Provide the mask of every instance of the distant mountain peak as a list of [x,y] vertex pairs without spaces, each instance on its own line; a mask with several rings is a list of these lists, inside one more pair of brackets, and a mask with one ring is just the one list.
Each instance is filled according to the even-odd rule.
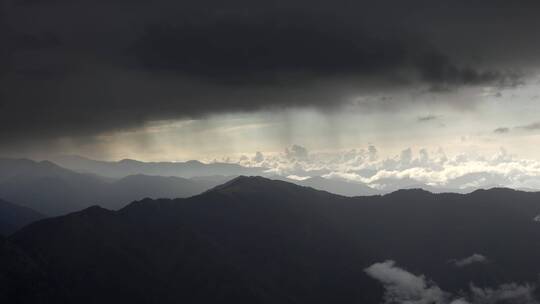
[[130,159],[123,159],[119,161],[103,161],[95,160],[79,157],[56,157],[55,162],[64,167],[79,172],[90,173],[111,178],[120,178],[135,174],[170,176],[174,176],[187,178],[199,176],[221,175],[226,176],[234,176],[242,174],[252,175],[253,174],[262,174],[266,168],[258,167],[245,167],[238,164],[228,163],[204,163],[197,160],[190,160],[183,162],[146,162]]
[[189,160],[184,163],[186,164],[192,164],[199,165],[203,165],[205,164],[200,161],[196,160]]
[[386,195],[433,195],[433,193],[429,191],[422,188],[408,188],[406,189],[400,189],[392,192]]
[[514,189],[505,187],[501,187],[497,186],[495,187],[487,188],[483,188],[472,191],[471,194],[495,193],[512,193],[519,192],[521,191]]
[[240,175],[228,181],[209,190],[209,192],[216,191],[220,191],[232,188],[239,187],[243,187],[251,185],[255,185],[255,183],[259,183],[263,181],[272,181],[269,179],[258,176],[248,176]]
[[285,181],[271,179],[259,176],[245,176],[241,175],[225,183],[207,191],[206,193],[217,193],[229,195],[234,194],[269,197],[284,197],[290,195],[294,196],[299,195],[301,196],[307,194],[325,193],[332,196],[340,196],[338,195],[329,193],[325,191],[317,190],[313,188],[292,183]]
[[50,166],[59,167],[58,165],[48,160],[44,160],[37,162],[42,165]]
[[102,207],[98,205],[93,205],[82,210],[75,212],[67,214],[60,217],[70,217],[91,218],[99,218],[105,216],[111,215],[115,213],[116,212]]
[[269,181],[273,181],[273,180],[260,176],[250,176],[240,175],[228,182],[246,183],[244,182],[256,182]]
[[125,164],[137,164],[141,162],[138,161],[133,159],[129,159],[125,158],[127,159],[123,159],[119,161],[118,162],[118,163]]

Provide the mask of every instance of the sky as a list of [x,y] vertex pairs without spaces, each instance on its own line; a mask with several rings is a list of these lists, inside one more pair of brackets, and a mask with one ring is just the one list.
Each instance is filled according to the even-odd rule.
[[148,161],[214,160],[245,163],[260,151],[265,157],[284,158],[296,147],[304,148],[311,157],[309,167],[322,165],[321,155],[331,158],[375,147],[379,160],[393,159],[411,151],[413,158],[421,158],[424,150],[435,156],[443,152],[448,159],[494,159],[503,152],[519,162],[540,161],[540,59],[540,41],[537,37],[540,7],[539,1],[384,0],[378,1],[251,1],[93,0],[4,0],[0,10],[0,155],[41,159],[61,154],[75,154],[103,160],[130,158]]

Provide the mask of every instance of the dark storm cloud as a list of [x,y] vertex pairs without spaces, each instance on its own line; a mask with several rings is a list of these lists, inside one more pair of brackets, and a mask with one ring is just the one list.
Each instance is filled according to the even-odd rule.
[[443,92],[461,87],[478,85],[515,86],[522,82],[520,71],[527,67],[536,67],[536,54],[540,49],[536,38],[538,3],[530,1],[475,1],[473,5],[465,1],[342,1],[322,3],[310,1],[139,1],[28,0],[3,2],[0,21],[0,140],[6,142],[21,139],[90,135],[108,131],[139,126],[150,120],[198,117],[214,113],[300,106],[335,107],[348,97],[363,93],[424,86]]
[[[350,28],[323,15],[319,17],[286,14],[284,20],[266,16],[227,17],[208,24],[157,25],[149,26],[134,46],[134,53],[145,68],[201,77],[211,81],[233,84],[297,84],[316,78],[325,78],[379,75],[389,80],[398,81],[396,74],[408,71],[428,83],[439,86],[496,83],[500,85],[511,84],[520,76],[491,70],[482,71],[467,67],[461,67],[452,62],[448,57],[424,41],[420,41],[404,32],[399,35],[381,32],[375,33],[360,27]],[[415,76],[405,74],[400,81],[409,81]]]
[[347,33],[348,29],[330,28],[326,25],[324,19],[319,25],[317,20],[302,20],[303,16],[283,21],[260,18],[234,18],[230,20],[221,20],[211,24],[190,24],[178,26],[165,26],[161,25],[149,27],[134,47],[136,55],[146,68],[204,77],[211,81],[235,84],[244,84],[259,83],[264,84],[302,82],[317,77],[331,77],[375,73],[404,65],[410,56],[404,41],[369,36],[361,32]]

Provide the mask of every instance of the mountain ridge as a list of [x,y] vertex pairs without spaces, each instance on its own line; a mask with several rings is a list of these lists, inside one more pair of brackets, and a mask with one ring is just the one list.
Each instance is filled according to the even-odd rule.
[[[68,215],[39,221],[24,227],[8,239],[32,258],[43,259],[52,275],[70,291],[66,296],[70,301],[92,290],[92,297],[80,303],[91,303],[105,299],[111,302],[128,300],[141,303],[175,303],[180,300],[189,303],[235,302],[240,303],[326,303],[333,301],[343,303],[381,303],[382,287],[365,273],[364,269],[377,262],[393,260],[416,273],[424,274],[451,292],[467,289],[470,281],[480,286],[495,287],[504,282],[535,282],[540,269],[537,257],[540,253],[540,245],[534,241],[540,238],[540,224],[533,219],[540,213],[540,194],[501,189],[486,190],[467,194],[444,193],[437,194],[415,189],[402,190],[390,194],[349,198],[289,183],[258,177],[241,176],[218,187],[193,197],[178,199],[146,199],[135,201],[116,212],[95,206]],[[493,262],[465,271],[448,262],[478,253]]]
[[182,177],[186,178],[209,175],[230,175],[253,174],[261,174],[266,168],[258,167],[244,167],[238,164],[224,163],[205,163],[195,160],[191,160],[183,162],[145,162],[129,159],[125,159],[118,161],[102,161],[94,160],[79,156],[71,156],[60,156],[53,158],[54,162],[62,166],[75,171],[96,174],[102,176],[114,178],[120,178],[131,175],[138,174]]
[[217,181],[195,180],[178,177],[171,177],[140,175],[134,175],[115,180],[111,180],[94,175],[75,172],[57,165],[51,162],[37,162],[26,159],[19,160],[13,159],[0,159],[0,197],[4,198],[9,201],[16,201],[19,205],[31,208],[45,215],[54,216],[79,210],[88,206],[98,203],[113,209],[117,209],[132,201],[146,197],[158,198],[163,197],[171,198],[192,196],[201,193],[217,184]]

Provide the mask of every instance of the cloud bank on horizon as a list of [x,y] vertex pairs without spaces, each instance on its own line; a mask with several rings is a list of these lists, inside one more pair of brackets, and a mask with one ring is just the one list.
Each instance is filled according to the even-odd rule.
[[268,168],[266,173],[270,175],[274,174],[300,180],[316,176],[356,183],[361,183],[384,192],[388,192],[403,188],[419,187],[434,191],[469,191],[480,188],[505,187],[520,189],[540,189],[540,161],[517,158],[503,149],[492,155],[487,156],[479,154],[460,154],[453,156],[448,156],[441,148],[431,152],[424,148],[414,152],[411,148],[402,150],[400,154],[392,157],[385,157],[380,155],[378,149],[372,145],[365,148],[334,152],[310,152],[304,147],[297,145],[293,145],[281,153],[267,155],[258,151],[255,155],[242,155],[237,158],[225,158],[218,161],[234,162],[249,167],[261,167]]

